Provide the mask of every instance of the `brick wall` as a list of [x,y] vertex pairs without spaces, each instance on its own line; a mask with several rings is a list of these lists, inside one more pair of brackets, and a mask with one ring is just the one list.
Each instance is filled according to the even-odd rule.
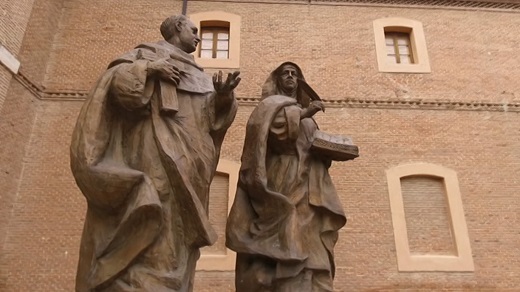
[[[272,68],[283,61],[292,60],[306,67],[306,79],[319,81],[313,83],[316,91],[327,99],[364,98],[370,99],[389,98],[453,99],[463,101],[493,101],[498,102],[519,101],[520,84],[512,80],[520,71],[515,61],[519,45],[516,28],[520,26],[520,20],[515,13],[480,11],[443,10],[440,18],[440,10],[342,6],[234,3],[195,1],[189,3],[187,14],[215,10],[221,10],[242,16],[241,72],[245,81],[238,91],[241,96],[257,96],[261,85]],[[127,1],[96,2],[99,9],[90,9],[93,1],[77,0],[68,2],[60,32],[56,37],[57,46],[51,57],[47,79],[47,88],[72,89],[87,89],[112,58],[141,42],[160,38],[157,26],[166,16],[180,10],[174,7],[170,10],[164,9],[163,1],[150,1],[132,5],[130,13],[113,14],[107,5],[124,12],[123,3],[128,5]],[[432,74],[392,74],[378,73],[376,60],[372,21],[384,17],[400,17],[414,19],[423,22],[432,70]]]
[[[10,88],[12,73],[4,66],[0,64],[0,135],[2,139],[0,143],[0,249],[2,249],[8,232],[9,217],[15,197],[16,188],[20,178],[21,164],[24,151],[24,145],[30,132],[32,123],[31,114],[33,107],[31,103],[31,97],[24,94],[23,89],[15,85]],[[0,8],[0,44],[13,55],[17,58],[20,49],[25,30],[31,11],[33,0],[8,0],[3,2]],[[5,268],[2,251],[0,255],[0,290],[4,287],[5,274],[3,272]],[[17,99],[7,97],[7,96],[20,95]]]
[[2,290],[5,283],[6,271],[12,268],[4,261],[7,255],[4,251],[4,246],[10,241],[9,236],[13,231],[22,226],[13,226],[11,220],[14,211],[14,207],[19,198],[18,188],[21,182],[25,169],[24,157],[31,132],[34,126],[34,120],[37,103],[34,97],[19,84],[14,80],[6,96],[8,96],[0,113],[0,135],[1,139],[0,150],[0,246],[3,250],[0,254],[0,290]]
[[2,262],[6,267],[3,273],[7,278],[5,291],[73,291],[74,278],[85,207],[85,203],[78,191],[70,171],[68,151],[72,129],[81,104],[76,102],[71,104],[64,102],[47,102],[38,107],[32,137],[28,143],[24,163],[23,179],[20,184],[10,220],[9,236],[3,249],[4,258]]
[[[2,18],[0,18],[0,45],[4,46],[10,53],[17,57],[20,50],[25,31],[30,15],[34,0],[4,0],[0,9],[0,13],[2,14]],[[1,110],[7,94],[9,84],[11,80],[11,74],[3,65],[0,71],[0,110]]]
[[[20,200],[19,189],[23,183],[21,178],[25,175],[28,165],[25,157],[29,141],[40,138],[31,134],[35,124],[35,116],[39,103],[36,97],[32,94],[17,81],[12,78],[12,73],[0,65],[0,135],[1,139],[0,146],[0,246],[2,250],[0,260],[0,290],[4,290],[8,276],[8,271],[13,270],[9,260],[10,255],[4,253],[4,246],[7,250],[11,240],[10,235],[14,233],[17,228],[24,228],[23,224],[12,225],[13,215]],[[20,70],[35,83],[40,84],[45,73],[45,67],[52,40],[50,27],[57,22],[59,10],[56,6],[62,1],[41,1],[14,0],[5,2],[2,6],[1,11],[5,17],[0,19],[0,41],[22,64]]]
[[[316,117],[323,131],[352,136],[361,151],[360,158],[352,162],[334,163],[330,171],[348,216],[347,226],[341,230],[336,252],[337,269],[335,287],[336,291],[368,291],[418,289],[469,291],[488,289],[494,291],[513,291],[520,283],[519,217],[520,209],[516,196],[520,189],[517,177],[520,170],[520,134],[518,111],[459,110],[457,106],[442,110],[372,108],[346,103],[332,106]],[[520,18],[514,12],[419,9],[347,6],[234,3],[190,0],[187,13],[219,10],[242,15],[241,68],[243,80],[238,90],[239,98],[258,97],[261,86],[270,71],[283,61],[291,60],[301,65],[307,80],[322,97],[332,99],[360,98],[368,101],[381,99],[404,101],[411,99],[519,103],[520,85],[514,78],[520,74],[518,55]],[[7,176],[2,168],[0,188],[13,195],[11,217],[0,266],[4,281],[0,291],[72,291],[81,233],[86,204],[69,171],[68,150],[71,133],[82,101],[37,101],[14,81],[4,107],[12,109],[0,115],[0,132],[3,136],[0,160],[25,154],[22,179]],[[63,15],[47,24],[41,16],[33,15],[28,27],[32,37],[24,40],[21,59],[34,61],[31,68],[25,60],[22,65],[34,80],[41,80],[47,90],[87,91],[112,58],[141,42],[159,39],[158,25],[166,16],[180,11],[181,1],[148,0],[138,2],[89,0],[74,0],[47,6],[36,0],[43,14]],[[442,165],[457,171],[476,271],[468,273],[398,273],[385,170],[405,162],[426,162]],[[390,74],[378,73],[371,21],[382,17],[403,17],[423,22],[432,70],[432,74]],[[240,160],[245,124],[254,106],[243,103],[224,142],[221,158],[236,162]],[[197,272],[195,291],[233,291],[233,272]],[[49,62],[36,63],[35,52],[43,52]],[[30,48],[43,41],[46,45],[40,50]],[[14,173],[19,173],[23,164],[17,164]],[[24,138],[5,136],[14,133]]]
[[425,176],[413,176],[401,179],[402,196],[406,221],[408,241],[410,252],[415,255],[448,255],[457,256],[456,242],[452,233],[449,204],[444,181],[442,178],[438,178]]
[[1,10],[4,17],[2,18],[0,28],[1,43],[13,54],[17,55],[21,47],[27,23],[28,23],[34,0],[8,0],[3,3]]
[[5,67],[4,66],[0,66],[0,110],[2,109],[9,86],[12,79],[12,75],[10,71]]
[[46,70],[51,50],[57,45],[54,41],[54,37],[59,27],[59,22],[61,18],[61,14],[63,7],[63,0],[46,1],[42,0],[36,0],[34,3],[30,21],[27,26],[23,44],[20,51],[21,72],[36,85],[42,85],[46,74]]
[[[519,263],[517,230],[519,206],[515,202],[519,184],[512,178],[520,163],[520,158],[514,153],[520,147],[518,130],[512,125],[518,118],[517,114],[461,111],[378,110],[329,108],[326,115],[319,113],[318,121],[323,131],[352,135],[360,147],[362,156],[354,162],[335,163],[330,171],[349,219],[346,227],[340,232],[340,239],[336,249],[337,271],[336,287],[337,291],[356,291],[387,288],[426,288],[464,290],[471,291],[478,288],[511,289],[519,284],[515,277],[504,277],[504,270],[514,276]],[[33,138],[28,146],[24,176],[13,212],[9,240],[4,249],[7,259],[7,291],[30,291],[35,284],[43,291],[72,291],[80,236],[86,203],[75,185],[68,166],[68,146],[75,118],[81,106],[80,102],[44,102],[38,110]],[[439,164],[457,170],[476,269],[474,273],[398,273],[386,183],[384,170],[402,162],[423,161]],[[244,126],[252,107],[242,106],[224,144],[221,158],[237,161],[240,156]],[[234,273],[198,272],[195,291],[215,291],[214,287],[232,287]],[[446,123],[456,119],[472,125],[472,131],[459,124]],[[507,162],[496,158],[496,153],[489,148],[500,148],[501,156],[507,157]]]
[[161,22],[168,16],[181,12],[181,1],[168,1],[154,0],[131,2],[121,0],[103,1],[74,0],[64,2],[64,11],[58,32],[55,37],[54,47],[51,53],[45,83],[50,90],[89,90],[93,83],[112,59],[134,47],[141,42],[155,41],[162,38],[158,28]]

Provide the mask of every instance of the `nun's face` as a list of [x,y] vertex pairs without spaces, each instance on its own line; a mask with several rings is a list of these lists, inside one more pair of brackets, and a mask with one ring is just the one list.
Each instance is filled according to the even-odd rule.
[[286,91],[294,91],[297,87],[297,79],[299,78],[297,69],[292,65],[287,64],[282,67],[280,76],[279,77],[279,83],[283,88]]

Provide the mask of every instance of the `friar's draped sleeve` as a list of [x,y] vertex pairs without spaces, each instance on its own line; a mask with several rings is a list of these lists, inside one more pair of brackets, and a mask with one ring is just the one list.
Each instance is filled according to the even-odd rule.
[[[238,105],[232,91],[228,97],[220,96],[216,93],[213,93],[209,101],[209,104],[211,132],[210,132],[214,142],[218,154],[220,152],[220,148],[227,130],[230,126],[234,120],[237,112]],[[220,98],[228,99],[230,100],[229,104],[226,104],[219,109],[217,106],[217,99]]]
[[142,108],[148,105],[153,92],[153,82],[152,78],[148,78],[148,69],[147,71],[148,61],[142,60],[138,60],[132,63],[123,63],[116,66],[113,78],[110,87],[110,91],[116,103],[118,104],[127,110],[131,111]]
[[[140,62],[131,63],[130,62],[111,67],[98,81],[91,92],[81,111],[72,137],[71,150],[71,168],[79,188],[86,197],[88,204],[78,266],[77,291],[90,291],[114,278],[132,262],[142,251],[152,243],[162,227],[162,209],[159,197],[150,179],[145,173],[127,166],[122,153],[122,143],[121,121],[114,120],[109,98],[131,97],[138,86],[128,86],[130,80],[138,80],[139,76],[146,78],[146,74],[139,73],[139,69],[143,70],[145,64]],[[132,74],[122,69],[131,69]]]

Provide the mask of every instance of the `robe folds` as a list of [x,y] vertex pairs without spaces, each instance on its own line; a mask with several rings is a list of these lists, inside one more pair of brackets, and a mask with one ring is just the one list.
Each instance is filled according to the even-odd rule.
[[246,135],[236,196],[228,218],[226,233],[226,246],[237,252],[236,275],[236,291],[332,291],[332,280],[335,268],[333,254],[333,249],[338,238],[338,230],[346,224],[346,218],[328,171],[331,161],[313,155],[311,148],[314,132],[319,128],[312,118],[300,119],[302,109],[296,99],[280,95],[272,95],[262,100],[250,116],[246,129]]
[[[75,291],[191,291],[196,260],[199,256],[199,248],[216,242],[216,234],[208,220],[209,187],[215,173],[224,136],[235,117],[237,106],[235,99],[231,96],[228,104],[219,111],[215,108],[216,99],[221,97],[216,94],[211,80],[194,61],[192,56],[164,41],[142,44],[132,51],[114,60],[92,89],[81,111],[72,137],[71,152],[71,168],[77,184],[86,198],[88,206],[81,243]],[[169,84],[147,73],[147,63],[165,58],[181,70],[181,80],[177,86]],[[161,107],[167,86],[175,91],[176,112],[162,112]]]

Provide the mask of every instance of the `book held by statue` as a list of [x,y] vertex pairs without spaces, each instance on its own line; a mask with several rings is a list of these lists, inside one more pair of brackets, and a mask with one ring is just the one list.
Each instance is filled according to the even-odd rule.
[[336,161],[342,161],[353,160],[359,156],[359,150],[357,146],[353,144],[352,140],[350,138],[339,135],[332,135],[319,130],[317,130],[314,135],[314,139],[311,147],[311,151],[315,154],[319,156],[323,156]]

